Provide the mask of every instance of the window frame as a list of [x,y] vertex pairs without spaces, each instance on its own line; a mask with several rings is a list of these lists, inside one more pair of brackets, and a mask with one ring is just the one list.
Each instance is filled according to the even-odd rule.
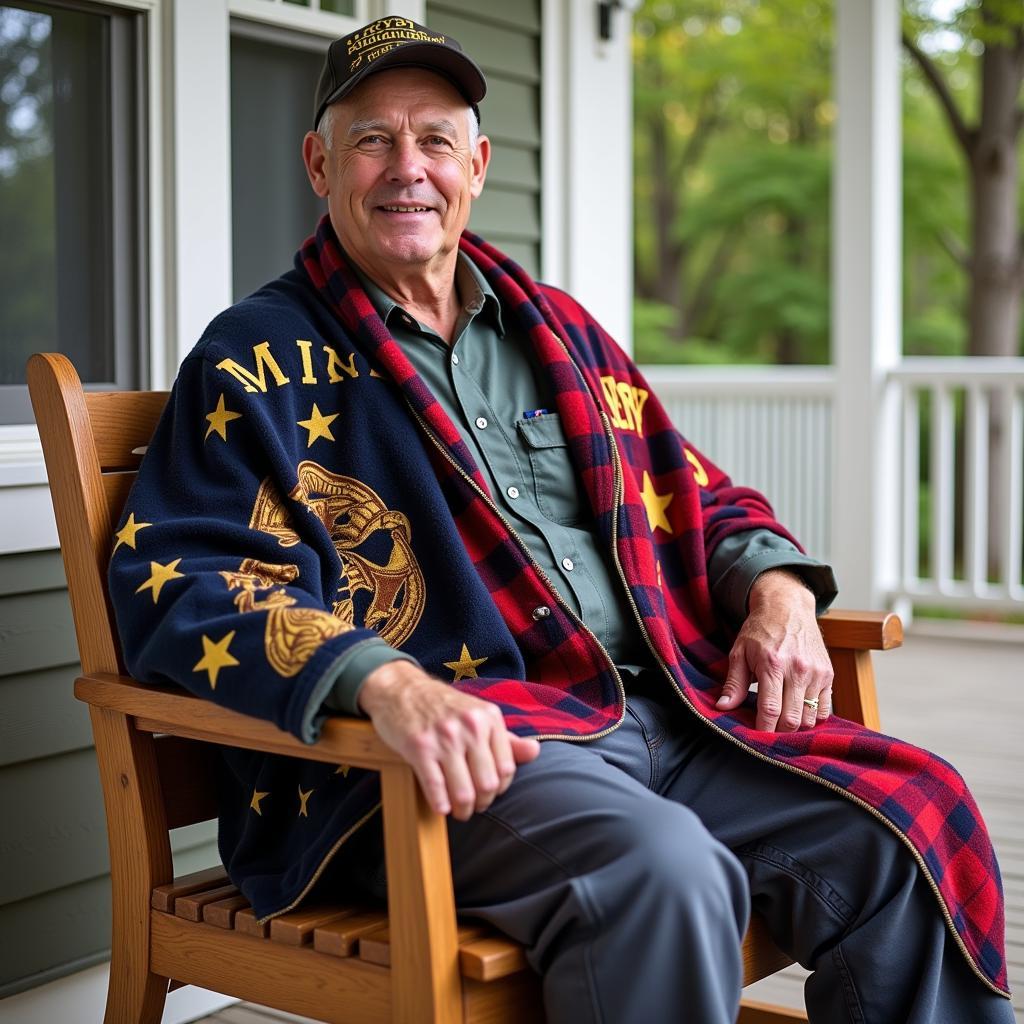
[[[87,391],[138,388],[148,376],[150,348],[150,318],[147,313],[149,293],[149,259],[151,227],[147,213],[149,194],[148,98],[150,87],[147,72],[149,42],[144,13],[136,3],[99,3],[88,0],[36,0],[43,7],[110,17],[109,54],[109,138],[104,140],[109,173],[104,197],[109,213],[104,226],[112,255],[109,299],[113,348],[114,380],[88,382]],[[0,385],[0,447],[8,434],[17,439],[17,427],[34,422],[27,385]],[[128,196],[127,202],[114,200],[118,196]]]

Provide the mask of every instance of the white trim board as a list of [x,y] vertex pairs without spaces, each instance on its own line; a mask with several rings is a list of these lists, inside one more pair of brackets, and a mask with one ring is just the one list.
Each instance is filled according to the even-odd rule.
[[[103,1020],[110,965],[103,963],[0,1001],[0,1024],[52,1024],[63,1021],[73,1021],[85,1024],[98,1024]],[[187,985],[168,994],[161,1024],[188,1024],[239,1001],[233,997]]]

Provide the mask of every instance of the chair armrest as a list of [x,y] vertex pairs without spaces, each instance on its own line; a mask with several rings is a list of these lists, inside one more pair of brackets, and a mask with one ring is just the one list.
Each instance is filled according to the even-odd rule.
[[80,676],[75,683],[75,697],[91,705],[134,717],[136,727],[142,731],[180,736],[203,741],[326,762],[379,770],[389,766],[405,766],[404,759],[380,740],[369,721],[332,716],[326,723],[316,744],[306,744],[267,721],[233,711],[175,688],[140,683],[128,676],[100,673]]
[[897,615],[886,612],[854,611],[832,609],[821,616],[818,621],[826,646],[831,649],[864,650],[887,650],[901,647],[903,640],[902,622]]

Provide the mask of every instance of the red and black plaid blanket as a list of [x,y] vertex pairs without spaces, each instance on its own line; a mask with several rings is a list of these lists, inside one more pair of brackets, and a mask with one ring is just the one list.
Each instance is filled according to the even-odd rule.
[[[714,707],[726,670],[731,637],[715,619],[706,572],[708,558],[723,536],[754,527],[767,527],[789,537],[760,493],[737,485],[681,436],[638,369],[592,317],[563,292],[535,283],[516,263],[468,231],[460,246],[487,277],[503,305],[527,328],[537,360],[553,387],[559,413],[600,534],[614,549],[651,647],[668,670],[683,700],[705,721],[752,751],[845,793],[902,835],[931,882],[943,913],[976,974],[1001,993],[1007,992],[1002,888],[997,863],[980,813],[963,779],[948,763],[932,753],[834,716],[812,730],[784,733],[756,731],[751,708],[722,713]],[[524,656],[527,680],[486,678],[463,680],[458,685],[500,705],[511,728],[522,734],[577,737],[608,730],[622,717],[621,692],[592,636],[554,601],[530,560],[486,498],[486,486],[458,432],[385,329],[342,258],[327,220],[303,251],[305,269],[351,333],[363,338],[380,366],[392,376],[419,417],[443,448],[434,461],[462,540]],[[529,613],[540,603],[550,603],[553,615],[538,622]]]

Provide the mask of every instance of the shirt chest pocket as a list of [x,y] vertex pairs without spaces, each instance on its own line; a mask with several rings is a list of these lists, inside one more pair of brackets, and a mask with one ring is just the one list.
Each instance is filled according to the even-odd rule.
[[535,500],[542,514],[551,521],[566,525],[580,524],[586,499],[578,482],[558,413],[548,413],[543,415],[517,421],[516,426],[518,436],[528,458],[532,475]]

